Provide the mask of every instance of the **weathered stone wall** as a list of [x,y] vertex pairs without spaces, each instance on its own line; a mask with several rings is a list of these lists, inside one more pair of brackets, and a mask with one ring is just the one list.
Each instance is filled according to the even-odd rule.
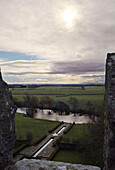
[[99,167],[88,165],[75,164],[65,163],[60,162],[48,161],[44,160],[30,159],[25,159],[18,161],[14,166],[9,169],[12,170],[102,170]]
[[104,148],[104,170],[115,170],[115,53],[112,53],[107,55],[106,68],[106,82],[105,87],[106,91],[105,95],[106,103],[106,114],[105,131],[105,136],[104,143],[105,141]]
[[15,114],[16,108],[13,103],[12,101],[12,97],[10,92],[8,88],[8,85],[4,82],[2,78],[1,71],[0,72],[0,170],[1,170],[8,165],[12,163],[12,150],[15,143]]

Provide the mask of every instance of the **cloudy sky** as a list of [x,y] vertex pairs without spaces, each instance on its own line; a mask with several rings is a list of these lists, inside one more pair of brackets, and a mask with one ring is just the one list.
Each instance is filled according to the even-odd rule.
[[42,0],[0,0],[0,65],[2,69],[4,80],[8,83],[36,83],[41,84],[70,83],[74,84],[81,83],[100,83],[104,82],[104,72],[106,56],[108,52],[115,52],[115,0]]

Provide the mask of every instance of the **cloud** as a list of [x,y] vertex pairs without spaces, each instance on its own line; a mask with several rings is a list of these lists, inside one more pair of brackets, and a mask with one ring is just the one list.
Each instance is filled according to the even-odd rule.
[[21,75],[23,73],[32,73],[36,72],[40,73],[38,72],[42,73],[50,71],[50,68],[52,64],[53,63],[47,60],[45,60],[45,62],[42,60],[31,60],[33,61],[29,60],[31,61],[19,60],[15,60],[17,61],[11,61],[0,63],[0,67],[1,66],[4,73],[4,74],[8,74],[6,73],[10,74]]
[[102,63],[95,63],[83,61],[75,61],[65,62],[67,61],[58,62],[46,60],[35,60],[33,61],[18,60],[14,61],[4,62],[0,64],[2,68],[3,69],[5,74],[10,75],[19,75],[36,74],[72,74],[83,74],[95,72],[104,72],[104,64]]
[[81,76],[84,78],[104,78],[105,75],[104,74],[102,75],[93,75]]
[[104,64],[102,63],[98,63],[86,62],[85,60],[83,61],[78,61],[70,62],[72,61],[68,62],[60,62],[54,63],[53,67],[52,69],[55,74],[59,73],[66,74],[81,74],[85,73],[83,74],[94,72],[104,72]]
[[81,75],[82,79],[84,83],[94,83],[98,84],[99,83],[103,83],[104,85],[105,79],[105,75],[101,73],[97,73],[93,74],[95,73],[91,74],[92,73],[85,75]]
[[[13,51],[25,53],[30,55],[34,55],[38,56],[42,58],[53,60],[75,60],[79,58],[78,55],[82,55],[86,59],[104,61],[106,52],[110,52],[114,50],[115,40],[113,36],[115,33],[114,11],[115,5],[114,0],[109,1],[109,0],[104,1],[102,0],[99,1],[93,0],[82,1],[70,0],[57,1],[53,0],[34,0],[34,2],[30,0],[22,0],[24,1],[16,0],[0,0],[0,29],[1,27],[0,36],[0,49],[6,51]],[[77,16],[73,28],[71,29],[66,28],[63,21],[59,14],[64,12],[63,11],[70,7],[77,12]]]
[[98,80],[96,79],[101,79],[102,82],[104,78],[103,79],[102,75],[104,72],[104,68],[103,63],[90,63],[81,61],[71,62],[58,62],[46,60],[33,60],[35,61],[15,60],[17,61],[12,61],[0,63],[1,67],[2,65],[2,70],[4,78],[10,83],[16,82],[25,83],[52,83],[50,84],[62,83],[69,84],[67,83],[75,84],[79,83],[83,83],[89,80],[94,82]]
[[2,58],[0,58],[0,63],[3,63],[4,61],[4,59]]
[[[76,0],[41,0],[22,0],[24,1],[16,0],[0,0],[0,50],[6,52],[6,54],[1,53],[0,58],[0,66],[2,66],[2,69],[8,80],[9,80],[8,76],[12,77],[13,81],[15,80],[14,75],[18,80],[15,81],[22,81],[22,77],[20,78],[18,76],[24,76],[23,81],[29,81],[29,79],[34,81],[41,80],[36,77],[41,75],[43,79],[47,79],[51,82],[73,82],[79,82],[83,82],[83,77],[85,73],[88,77],[90,73],[94,73],[98,75],[98,73],[103,74],[105,58],[106,58],[107,52],[113,52],[114,50],[115,39],[113,35],[115,34],[115,24],[114,20],[115,12],[115,4],[114,0],[108,1],[110,0],[102,0],[98,1],[94,0],[80,0],[82,1]],[[68,19],[67,17],[65,22],[63,19],[64,11],[71,10],[75,13],[75,17],[74,22],[69,22],[74,24],[67,26]],[[94,77],[93,82],[98,77]],[[25,54],[21,57],[20,54]],[[72,75],[76,76],[73,79]],[[91,76],[86,78],[91,79]],[[31,57],[31,56],[33,56],[33,62]],[[31,77],[34,75],[34,79]],[[11,55],[8,54],[9,51]]]

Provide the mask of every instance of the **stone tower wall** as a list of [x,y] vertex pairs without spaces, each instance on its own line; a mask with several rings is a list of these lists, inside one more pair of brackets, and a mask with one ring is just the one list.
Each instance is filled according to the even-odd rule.
[[2,76],[0,71],[0,170],[5,169],[3,168],[12,163],[12,150],[15,143],[15,114],[16,108],[13,103],[12,101],[12,97],[10,92],[8,88],[8,85],[2,80]]
[[105,130],[105,136],[104,143],[105,141],[104,148],[104,170],[115,170],[115,53],[112,53],[107,55],[106,68],[106,76],[105,87],[106,93],[105,91],[105,96],[106,102],[105,100],[106,108],[106,113]]

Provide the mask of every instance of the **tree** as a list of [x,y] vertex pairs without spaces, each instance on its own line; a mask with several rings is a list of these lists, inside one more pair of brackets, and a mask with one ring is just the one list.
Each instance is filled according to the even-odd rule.
[[49,109],[51,109],[54,103],[53,99],[48,96],[45,96],[45,100],[44,98],[46,105],[47,105]]
[[55,110],[59,112],[59,113],[61,116],[63,112],[64,114],[64,111],[67,116],[70,112],[69,105],[68,105],[63,102],[56,102],[55,106]]
[[86,104],[87,109],[88,113],[88,114],[91,118],[91,115],[94,115],[95,111],[95,107],[94,106],[91,102],[92,101],[88,101]]
[[18,100],[16,97],[11,98],[13,99],[14,106],[15,105],[18,107],[23,107],[23,102]]
[[34,96],[31,96],[27,94],[28,95],[24,96],[24,102],[27,108],[27,115],[30,117],[34,117],[34,113],[36,112],[36,108],[38,107],[38,98]]
[[43,110],[46,105],[48,107],[48,109],[52,109],[54,103],[53,99],[48,96],[45,96],[41,97],[41,98],[39,103],[42,110]]
[[78,100],[76,98],[72,97],[70,97],[68,103],[69,101],[70,107],[71,105],[71,110],[74,114],[75,116],[75,113],[77,110],[79,103],[78,105]]
[[81,86],[82,90],[85,90],[85,86],[83,85]]
[[42,109],[43,110],[46,104],[44,98],[45,97],[41,97],[39,103],[40,109]]

